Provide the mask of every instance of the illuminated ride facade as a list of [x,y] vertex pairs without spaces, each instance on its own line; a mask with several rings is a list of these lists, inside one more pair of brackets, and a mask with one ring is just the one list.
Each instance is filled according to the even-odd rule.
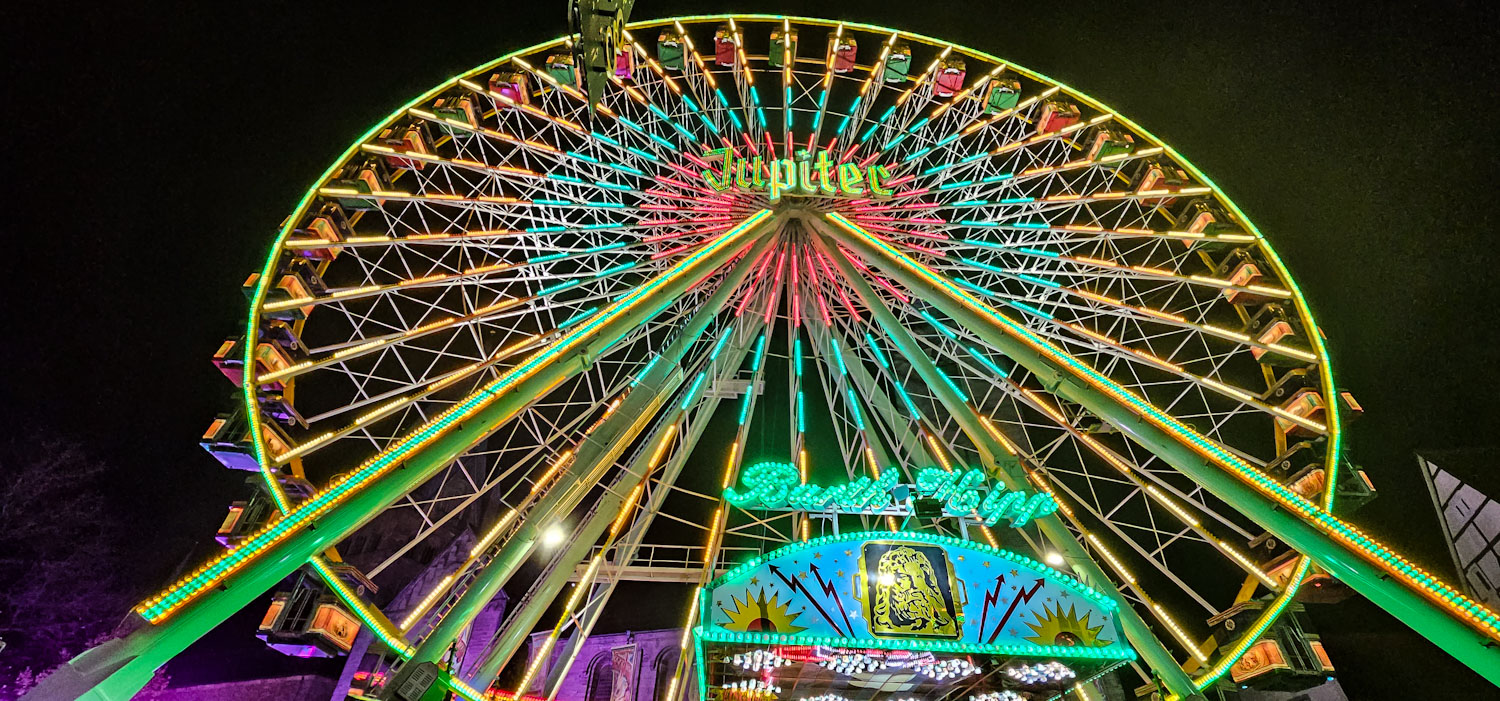
[[[852,23],[744,14],[632,23],[592,113],[566,39],[525,48],[440,84],[375,125],[334,162],[286,219],[264,269],[252,278],[246,336],[227,343],[217,361],[244,388],[242,413],[216,421],[204,444],[228,465],[256,471],[264,495],[226,520],[226,552],[138,606],[135,632],[82,655],[44,683],[35,698],[127,699],[160,665],[236,610],[301,572],[328,613],[280,633],[307,640],[314,620],[361,628],[372,642],[365,694],[382,698],[551,696],[601,616],[634,603],[616,591],[635,582],[683,601],[679,661],[659,699],[1090,699],[1090,677],[1132,664],[1163,697],[1183,698],[1230,679],[1322,673],[1306,639],[1274,635],[1311,592],[1347,588],[1369,597],[1492,681],[1500,680],[1500,618],[1340,520],[1371,488],[1340,450],[1341,425],[1358,407],[1337,389],[1319,330],[1295,283],[1266,240],[1214,184],[1164,143],[1088,96],[988,54],[905,32]],[[378,569],[416,547],[446,548],[460,522],[477,534],[442,578]],[[531,559],[541,570],[489,636],[469,636],[473,621]],[[404,534],[377,564],[352,564],[344,554],[372,532]],[[369,592],[411,590],[398,615]],[[526,668],[518,684],[491,688],[511,660]],[[540,624],[544,650],[517,653]]]

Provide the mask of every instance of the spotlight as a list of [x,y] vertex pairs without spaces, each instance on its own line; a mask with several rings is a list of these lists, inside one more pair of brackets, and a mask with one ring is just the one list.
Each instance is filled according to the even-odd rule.
[[1065,563],[1065,559],[1058,553],[1054,551],[1046,553],[1044,560],[1047,564],[1053,567],[1062,567]]
[[545,530],[542,536],[542,544],[548,548],[553,548],[565,541],[566,535],[562,528],[559,525],[555,524]]

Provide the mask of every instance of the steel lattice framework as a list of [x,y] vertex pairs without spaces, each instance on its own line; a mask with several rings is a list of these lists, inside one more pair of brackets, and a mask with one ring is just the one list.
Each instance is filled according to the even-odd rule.
[[[1316,565],[1388,608],[1493,680],[1498,618],[1332,515],[1347,465],[1340,449],[1340,399],[1317,325],[1295,283],[1267,241],[1213,183],[1167,145],[1086,95],[988,54],[902,31],[851,23],[745,15],[635,22],[600,103],[590,111],[564,39],[523,49],[439,85],[361,136],[323,175],[291,214],[257,279],[243,346],[243,384],[250,450],[281,514],[138,609],[140,629],[74,660],[71,692],[125,699],[168,657],[307,562],[378,637],[392,672],[454,655],[453,640],[529,557],[546,565],[490,644],[466,651],[477,672],[454,690],[477,699],[557,600],[565,609],[550,639],[578,649],[624,579],[682,582],[684,598],[730,563],[837,526],[825,518],[738,510],[718,496],[750,458],[797,461],[804,477],[979,465],[1010,486],[1051,492],[1063,508],[1031,526],[1003,533],[969,525],[966,536],[1062,557],[1081,579],[1122,599],[1128,640],[1172,694],[1187,697],[1217,680],[1283,611]],[[456,521],[485,523],[470,555],[397,622],[336,575],[337,545],[365,529],[405,528],[373,576]],[[773,200],[761,190],[709,187],[724,148],[746,160],[825,151],[838,164],[887,166],[890,197],[825,193]],[[1246,599],[1265,602],[1255,628],[1234,646],[1215,643],[1205,622]],[[1301,554],[1276,562],[1255,549],[1267,532]],[[543,552],[537,539],[553,523],[573,530],[566,546]],[[843,517],[870,529],[898,526],[876,517]],[[937,519],[904,527],[954,531]]]

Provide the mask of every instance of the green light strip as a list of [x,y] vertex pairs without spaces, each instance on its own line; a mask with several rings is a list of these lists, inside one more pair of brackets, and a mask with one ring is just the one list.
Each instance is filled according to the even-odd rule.
[[641,300],[657,289],[680,277],[698,261],[739,242],[743,235],[770,216],[770,210],[761,210],[723,235],[712,244],[685,258],[663,274],[612,304],[607,309],[548,348],[537,353],[512,370],[420,427],[397,444],[368,461],[359,469],[336,481],[242,543],[160,594],[137,607],[136,611],[150,622],[158,622],[177,607],[215,584],[265,550],[343,500],[366,483],[398,465],[410,454],[444,434],[448,428],[501,397],[514,385],[528,378],[591,337],[595,329],[626,314]]
[[319,556],[311,559],[313,567],[325,581],[330,584],[336,595],[349,607],[358,613],[361,619],[368,623],[368,627],[378,640],[404,659],[409,659],[415,650],[404,638],[400,632],[376,623],[377,617],[369,612],[365,603],[352,591],[346,585],[331,569],[323,557]]
[[1326,534],[1331,535],[1374,559],[1375,563],[1441,605],[1446,604],[1490,637],[1500,639],[1500,617],[1410,563],[1395,553],[1329,513],[1143,399],[972,296],[950,281],[860,228],[836,212],[825,216],[915,274],[946,291],[956,301],[983,315],[1054,362],[1069,368],[1076,375],[1177,437],[1200,454],[1228,469],[1254,488],[1289,507]]

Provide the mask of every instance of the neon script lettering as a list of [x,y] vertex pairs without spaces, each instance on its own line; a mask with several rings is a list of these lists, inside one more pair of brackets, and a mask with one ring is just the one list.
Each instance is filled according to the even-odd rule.
[[733,505],[745,508],[857,513],[883,509],[907,498],[913,489],[918,495],[942,501],[945,514],[956,517],[975,516],[987,526],[1008,518],[1013,527],[1020,527],[1034,519],[1051,514],[1059,508],[1051,494],[1013,491],[998,483],[989,483],[982,469],[973,468],[960,472],[949,472],[934,466],[918,471],[915,485],[899,484],[899,469],[885,469],[879,478],[862,477],[846,483],[827,487],[800,483],[800,471],[792,463],[762,462],[746,467],[741,478],[742,492],[732,488],[724,490],[723,495]]
[[806,150],[799,152],[798,158],[765,159],[759,155],[748,159],[737,157],[731,148],[709,150],[705,155],[706,160],[722,160],[721,172],[717,174],[712,169],[703,169],[701,173],[706,183],[717,192],[735,189],[767,193],[773,203],[785,195],[808,196],[864,196],[882,198],[892,196],[893,190],[884,185],[893,177],[884,165],[873,165],[863,168],[851,163],[838,164],[831,160],[827,151],[819,151],[814,158]]

